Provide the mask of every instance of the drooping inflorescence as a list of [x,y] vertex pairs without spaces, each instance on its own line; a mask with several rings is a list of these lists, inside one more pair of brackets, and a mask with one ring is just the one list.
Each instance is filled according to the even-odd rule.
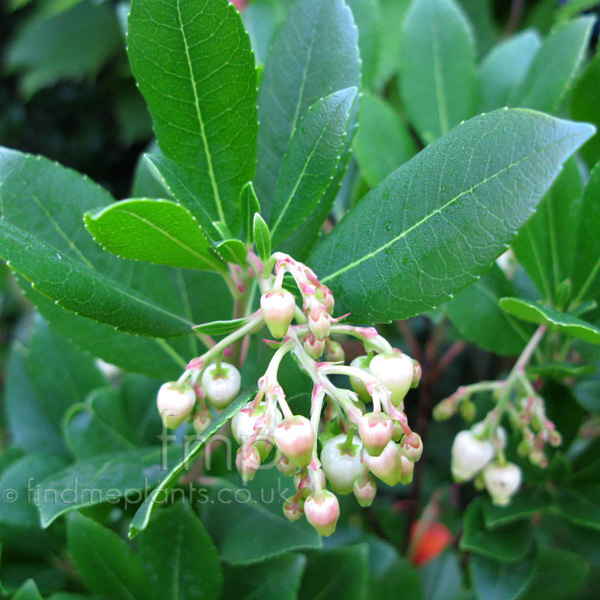
[[[244,482],[250,481],[274,449],[277,469],[292,478],[297,492],[284,504],[284,513],[292,522],[304,516],[323,535],[332,535],[341,511],[336,494],[354,494],[360,506],[369,506],[377,493],[377,478],[390,485],[411,483],[415,462],[420,459],[423,447],[420,436],[412,431],[404,411],[404,399],[409,389],[419,384],[420,364],[394,347],[373,328],[340,324],[343,317],[333,318],[335,301],[331,290],[321,283],[309,267],[283,253],[275,253],[264,266],[253,256],[261,292],[260,308],[235,331],[213,346],[203,355],[191,361],[179,381],[166,384],[160,390],[157,401],[165,427],[174,428],[189,418],[199,433],[210,424],[210,407],[221,411],[237,396],[241,384],[239,370],[222,361],[224,350],[266,324],[275,341],[266,342],[276,350],[266,371],[258,382],[258,390],[253,400],[241,409],[232,420],[232,434],[240,445],[235,463]],[[282,358],[290,352],[313,382],[310,416],[295,414],[278,379]],[[343,347],[332,336],[351,336],[362,341],[366,353],[346,365]],[[285,274],[290,275],[299,291],[301,307],[297,305],[295,295],[283,287]],[[331,376],[348,376],[351,389],[339,387],[332,382]]]

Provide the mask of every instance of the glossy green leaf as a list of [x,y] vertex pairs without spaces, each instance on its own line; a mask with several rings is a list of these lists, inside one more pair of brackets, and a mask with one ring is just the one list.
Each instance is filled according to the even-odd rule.
[[316,600],[322,598],[328,598],[328,600],[361,600],[367,588],[367,545],[357,545],[355,546],[334,548],[309,555],[299,594],[297,600]]
[[474,114],[477,100],[478,82],[475,64],[475,51],[473,35],[467,19],[461,8],[452,0],[413,0],[403,22],[401,52],[403,58],[401,74],[402,95],[409,119],[423,140],[427,144],[448,133],[453,127]]
[[107,598],[118,598],[124,600],[145,600],[154,597],[139,556],[114,532],[76,512],[69,520],[67,533],[69,552],[83,580],[93,592]]
[[403,20],[410,4],[410,0],[378,0],[379,4],[380,20],[380,48],[378,66],[374,84],[377,89],[381,89],[397,71],[402,61],[401,52],[401,36],[397,34],[402,28]]
[[[600,54],[597,53],[587,66],[585,71],[576,82],[570,95],[570,113],[573,119],[589,122],[594,124],[600,127],[600,103],[596,102],[595,92],[600,86]],[[594,136],[581,148],[581,153],[590,167],[597,163],[600,158],[600,136]]]
[[454,298],[444,305],[444,311],[461,334],[468,340],[477,344],[488,351],[501,355],[518,355],[531,335],[529,328],[505,313],[500,307],[499,302],[500,298],[515,293],[512,285],[498,266],[494,264],[481,278],[458,293]]
[[352,12],[354,21],[358,29],[358,41],[362,66],[361,72],[363,88],[369,89],[373,86],[379,62],[380,50],[380,41],[381,19],[378,0],[348,0],[347,4],[350,8]]
[[578,229],[574,263],[576,267],[572,273],[574,305],[580,305],[587,300],[600,298],[600,258],[597,241],[600,237],[600,160],[594,168],[585,189],[580,214],[580,224]]
[[302,554],[287,553],[273,559],[248,566],[237,566],[225,567],[225,583],[223,592],[221,596],[221,600],[296,600],[302,574],[307,560]]
[[[154,198],[173,199],[172,195],[155,167],[150,160],[150,154],[143,154],[139,156],[136,165],[130,195],[132,197],[141,197]],[[150,146],[150,150],[155,153],[161,153],[155,141]]]
[[227,222],[236,234],[239,227],[239,198],[242,187],[253,177],[256,163],[257,114],[256,103],[256,70],[249,39],[237,10],[227,0],[134,0],[129,18],[128,52],[134,75],[150,109],[158,142],[164,154],[192,173],[201,198],[213,219]]
[[251,320],[251,317],[246,317],[242,318],[226,321],[214,321],[212,322],[194,326],[193,329],[198,332],[208,335],[225,335],[237,330],[246,324]]
[[267,224],[259,213],[255,213],[253,223],[253,235],[258,254],[263,263],[267,261],[271,254],[271,235]]
[[567,487],[560,490],[557,503],[560,511],[562,515],[574,523],[580,526],[600,531],[600,483],[581,483],[571,487]]
[[529,560],[523,560],[516,563],[501,562],[475,555],[470,559],[469,568],[478,600],[515,600],[521,597],[520,593],[527,584],[534,564]]
[[469,504],[464,519],[464,531],[459,543],[460,550],[502,561],[516,561],[522,559],[527,553],[532,543],[531,531],[519,523],[514,523],[501,527],[497,527],[492,530],[486,529],[483,512],[483,498],[478,498]]
[[354,147],[356,159],[360,167],[362,175],[371,187],[375,186],[398,167],[406,162],[416,154],[417,147],[410,133],[392,106],[378,97],[367,93],[363,96],[361,104],[360,123],[354,142]]
[[71,79],[81,80],[87,77],[94,77],[121,47],[122,41],[117,20],[114,12],[109,4],[99,4],[91,0],[86,0],[69,10],[51,17],[43,14],[38,14],[28,21],[7,49],[5,64],[10,72],[23,72],[20,83],[25,96],[31,96],[38,90],[62,80]]
[[566,163],[564,168],[540,204],[535,215],[521,230],[512,244],[516,257],[527,272],[544,298],[556,302],[559,285],[572,273],[577,233],[580,220],[582,185],[578,166],[575,160],[571,159]]
[[40,483],[39,494],[34,498],[41,514],[42,527],[47,527],[61,515],[78,508],[92,506],[105,502],[117,502],[126,495],[130,495],[137,501],[142,500],[142,492],[159,482],[181,453],[180,448],[174,446],[165,453],[161,448],[145,448],[132,451],[97,455],[92,458],[74,464],[54,474]]
[[20,587],[12,597],[13,600],[44,600],[38,589],[33,579],[29,579]]
[[241,204],[242,223],[243,233],[245,238],[248,243],[252,244],[253,240],[253,225],[254,215],[256,212],[260,212],[260,203],[256,195],[252,182],[247,182],[249,183],[242,189],[240,205]]
[[285,2],[278,0],[255,0],[245,6],[241,14],[246,30],[250,36],[258,67],[264,66],[274,39],[278,29],[285,18],[288,7]]
[[235,239],[226,239],[215,244],[215,252],[219,255],[226,261],[241,265],[246,264],[247,252],[247,247],[241,240]]
[[421,567],[420,572],[423,584],[423,594],[424,600],[450,600],[458,594],[462,586],[462,579],[458,554],[448,550]]
[[277,246],[295,230],[308,216],[318,204],[334,176],[340,157],[346,133],[351,108],[357,91],[355,87],[334,93],[320,100],[310,108],[300,122],[292,137],[282,165],[271,211],[270,226],[273,246]]
[[336,308],[340,313],[351,312],[357,322],[374,322],[407,317],[436,306],[477,278],[504,249],[516,231],[530,216],[560,170],[561,165],[594,131],[591,126],[564,121],[527,110],[500,110],[473,118],[427,148],[392,174],[358,203],[315,251],[310,263],[322,282],[331,287],[336,297]]
[[594,21],[593,17],[583,17],[565,24],[551,33],[537,53],[522,83],[511,99],[510,105],[530,108],[542,111],[551,112],[559,106],[573,82],[585,54]]
[[486,53],[490,48],[496,44],[500,36],[496,22],[495,7],[493,0],[458,0],[460,5],[465,12],[476,33],[476,40],[477,50],[479,55]]
[[310,106],[331,93],[351,87],[360,87],[360,64],[356,29],[349,9],[342,0],[301,0],[294,5],[276,37],[263,73],[259,95],[259,108],[258,165],[254,184],[263,209],[262,214],[269,221],[279,174],[291,139],[300,121]]
[[211,600],[219,598],[223,579],[218,553],[202,524],[185,502],[179,502],[170,508],[160,511],[140,538],[139,551],[147,576],[148,581],[154,591],[154,597],[163,600]]
[[528,375],[562,380],[572,377],[581,377],[594,374],[597,368],[593,365],[580,365],[568,363],[552,362],[541,365],[528,366],[526,370]]
[[492,529],[530,518],[537,513],[550,507],[552,503],[552,498],[544,489],[525,489],[519,491],[508,506],[497,506],[487,497],[483,503],[483,513],[485,525],[488,529]]
[[519,88],[535,56],[542,44],[542,39],[536,30],[529,29],[514,35],[496,45],[481,62],[478,69],[481,82],[481,111],[485,112],[508,106],[511,98]]
[[252,394],[243,394],[223,411],[219,415],[202,434],[198,436],[188,448],[186,454],[167,474],[163,473],[157,481],[161,481],[146,498],[144,502],[137,511],[129,527],[129,537],[132,538],[136,536],[147,527],[154,509],[167,500],[168,493],[176,484],[180,477],[198,457],[205,447],[212,436],[247,403]]
[[500,305],[505,312],[525,321],[541,325],[545,325],[551,328],[556,327],[564,333],[578,338],[593,344],[600,344],[600,328],[567,313],[562,313],[549,306],[517,298],[504,298],[500,300]]
[[405,559],[396,558],[392,563],[386,566],[376,575],[370,579],[368,586],[368,592],[364,600],[378,600],[384,598],[387,600],[422,600],[423,596],[423,587],[419,573],[415,566]]
[[211,251],[211,245],[198,223],[187,209],[181,205],[165,200],[134,199],[117,202],[97,211],[89,212],[85,214],[85,225],[96,241],[106,250],[122,258],[182,268],[216,271],[223,271],[227,267]]
[[158,442],[162,429],[162,423],[157,412],[155,403],[158,390],[165,380],[131,373],[124,373],[121,382],[120,393],[127,417],[133,431],[132,440],[141,445],[150,445]]

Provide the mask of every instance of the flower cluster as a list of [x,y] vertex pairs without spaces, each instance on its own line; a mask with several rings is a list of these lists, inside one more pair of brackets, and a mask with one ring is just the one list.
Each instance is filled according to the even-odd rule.
[[[418,385],[421,373],[419,364],[401,351],[393,348],[374,328],[340,324],[343,317],[333,318],[335,301],[331,290],[321,283],[310,268],[282,253],[275,253],[266,265],[257,267],[262,295],[259,309],[236,331],[192,361],[178,382],[165,384],[159,392],[158,405],[166,427],[175,427],[192,418],[197,431],[203,431],[211,416],[206,403],[220,411],[240,392],[240,376],[236,368],[222,361],[223,351],[234,342],[266,325],[276,341],[267,341],[276,350],[265,373],[259,380],[255,398],[239,411],[232,420],[232,432],[240,446],[236,459],[237,468],[244,482],[252,480],[262,463],[274,449],[276,465],[280,472],[293,478],[296,492],[284,505],[284,513],[292,522],[304,517],[324,536],[334,533],[340,511],[336,494],[353,494],[360,506],[370,506],[377,492],[376,477],[390,486],[411,483],[415,463],[421,456],[423,448],[420,436],[412,431],[404,411],[404,399],[409,389]],[[313,381],[310,415],[295,414],[277,377],[282,358],[289,352]],[[366,353],[346,365],[343,347],[332,336],[352,336],[362,341]],[[293,293],[284,288],[284,277],[290,275],[299,292],[301,309]],[[337,387],[331,380],[331,376],[349,377],[350,389]]]

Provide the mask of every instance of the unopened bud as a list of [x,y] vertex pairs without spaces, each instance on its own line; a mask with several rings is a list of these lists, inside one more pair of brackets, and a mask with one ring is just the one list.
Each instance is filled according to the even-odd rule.
[[212,421],[212,417],[209,410],[205,406],[204,409],[199,410],[194,416],[193,421],[193,427],[197,434],[201,434],[208,428]]
[[359,434],[367,452],[372,456],[379,456],[392,438],[394,430],[394,420],[386,414],[381,412],[364,414],[359,423]]
[[320,285],[316,290],[315,296],[326,308],[329,314],[332,315],[334,308],[334,298],[333,294],[329,288],[324,285]]
[[201,383],[206,395],[206,399],[212,406],[218,410],[222,410],[228,406],[237,396],[240,390],[241,382],[241,377],[237,368],[230,364],[222,362],[220,364],[214,363],[208,366],[202,375]]
[[[371,397],[362,379],[352,376],[350,378],[350,383],[352,388],[356,393],[361,401],[366,403],[371,401]],[[369,372],[369,360],[368,356],[359,356],[350,363],[350,366],[356,368]]]
[[413,377],[411,385],[411,388],[417,388],[421,380],[422,374],[422,369],[420,363],[416,359],[412,359],[413,361]]
[[267,405],[263,402],[257,407],[254,406],[254,402],[249,402],[246,406],[235,415],[232,420],[232,432],[235,439],[240,445],[244,445],[250,438],[254,438],[252,442],[258,450],[263,461],[267,456],[274,444],[274,431],[277,425],[282,422],[282,416],[278,408],[274,407],[267,412]]
[[460,405],[460,412],[464,420],[468,422],[472,422],[476,417],[477,409],[475,403],[469,399],[465,399]]
[[354,482],[363,472],[364,468],[362,464],[361,457],[362,443],[354,441],[348,446],[346,435],[342,434],[328,440],[323,446],[320,457],[322,468],[327,479],[335,491],[341,494],[349,494],[353,489]]
[[398,484],[401,478],[402,472],[402,465],[401,454],[397,445],[391,440],[383,451],[380,456],[374,457],[364,451],[362,457],[364,463],[374,475],[390,486],[394,486]]
[[420,436],[416,432],[412,432],[408,435],[403,437],[400,444],[400,451],[409,461],[414,462],[420,460],[423,450],[423,444]]
[[377,355],[371,361],[369,367],[370,372],[385,386],[390,393],[392,402],[395,406],[399,406],[406,395],[412,384],[414,370],[413,359],[399,350],[395,350]]
[[519,456],[523,457],[527,456],[531,452],[532,448],[530,444],[525,440],[521,440],[517,446],[517,452]]
[[276,444],[280,451],[287,456],[292,463],[299,467],[305,467],[310,463],[315,441],[315,435],[310,422],[306,417],[298,415],[287,417],[275,430],[275,438]]
[[287,499],[284,503],[283,508],[283,512],[286,518],[291,522],[295,522],[302,518],[304,514],[304,500],[293,497]]
[[314,334],[314,336],[320,339],[326,339],[329,335],[331,324],[329,314],[323,308],[317,307],[312,309],[311,309],[308,315],[308,323],[310,331]]
[[510,463],[503,465],[496,463],[491,463],[484,468],[483,475],[486,488],[492,499],[493,503],[499,506],[505,506],[509,504],[512,497],[520,488],[522,479],[521,469],[517,465]]
[[325,349],[325,341],[314,336],[312,332],[309,332],[304,342],[304,348],[311,358],[318,360],[322,355]]
[[251,481],[254,477],[260,466],[261,462],[260,454],[255,446],[251,445],[247,446],[244,446],[239,449],[236,456],[236,467],[244,483]]
[[162,385],[159,390],[157,397],[157,407],[162,420],[166,428],[171,429],[176,429],[186,420],[193,410],[196,400],[196,395],[192,388],[188,385],[175,382],[169,382]]
[[406,456],[402,455],[401,458],[401,470],[400,481],[403,485],[407,485],[411,483],[413,479],[414,471],[414,467],[415,463],[409,460]]
[[328,341],[326,345],[325,352],[325,357],[327,361],[332,362],[344,362],[345,358],[345,354],[343,348],[339,342],[332,341]]
[[306,497],[311,493],[315,491],[317,487],[313,479],[316,478],[321,488],[326,488],[326,477],[324,471],[320,469],[313,471],[306,468],[296,470],[293,480],[295,488],[300,492],[304,492],[304,496]]
[[562,437],[560,433],[558,431],[554,430],[550,430],[549,435],[549,442],[553,447],[557,447],[561,445],[562,443]]
[[260,300],[262,315],[270,331],[272,336],[278,339],[285,336],[294,317],[296,304],[293,294],[286,290],[282,289],[272,289],[261,296],[261,302]]
[[281,451],[277,450],[275,461],[276,467],[284,476],[292,477],[296,471],[297,467],[290,461],[288,457],[284,455]]
[[366,473],[357,478],[354,483],[353,490],[354,495],[359,505],[365,508],[371,505],[373,502],[377,492],[377,485],[375,479],[370,474]]
[[310,524],[323,536],[329,536],[334,533],[340,513],[339,503],[337,497],[332,493],[327,490],[323,490],[320,492],[312,494],[307,498],[304,507],[305,515]]
[[460,483],[471,479],[492,460],[495,454],[495,450],[493,444],[488,440],[483,440],[477,439],[473,433],[467,429],[458,433],[454,440],[452,447],[452,473],[455,480]]

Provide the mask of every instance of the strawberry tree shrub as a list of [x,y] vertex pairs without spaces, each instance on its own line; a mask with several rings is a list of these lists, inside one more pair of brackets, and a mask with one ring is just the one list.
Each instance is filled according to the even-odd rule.
[[204,599],[237,598],[309,599],[595,598],[600,581],[597,549],[600,510],[598,420],[600,173],[595,133],[598,68],[589,48],[595,19],[569,6],[552,14],[553,28],[522,29],[514,15],[501,42],[489,12],[451,0],[375,1],[309,0],[231,4],[224,0],[133,0],[127,23],[127,51],[134,76],[152,117],[157,147],[140,158],[131,198],[118,201],[91,180],[48,159],[0,149],[0,253],[29,304],[13,337],[5,377],[6,446],[0,465],[3,594],[16,598]]

